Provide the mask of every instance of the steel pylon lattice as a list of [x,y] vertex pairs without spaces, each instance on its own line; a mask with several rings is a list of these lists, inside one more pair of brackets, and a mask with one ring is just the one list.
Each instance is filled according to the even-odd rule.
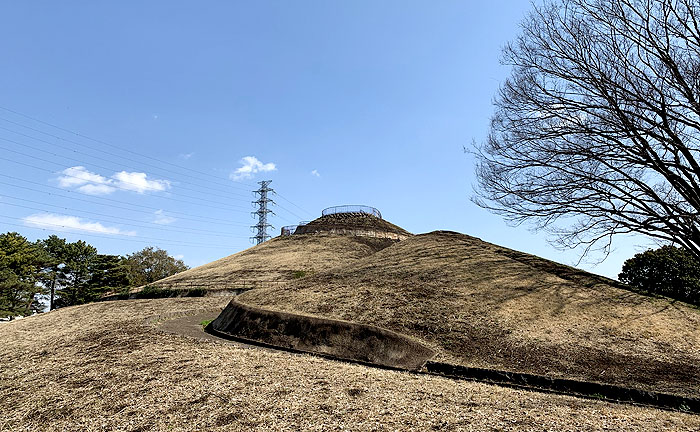
[[273,181],[269,180],[257,182],[261,187],[253,193],[259,198],[251,203],[257,207],[255,211],[251,212],[252,217],[258,217],[258,223],[250,227],[257,232],[249,239],[256,244],[259,244],[267,240],[272,237],[267,232],[268,228],[275,228],[266,221],[269,214],[275,215],[275,213],[267,207],[271,204],[274,205],[274,201],[268,197],[268,194],[275,191],[268,185]]

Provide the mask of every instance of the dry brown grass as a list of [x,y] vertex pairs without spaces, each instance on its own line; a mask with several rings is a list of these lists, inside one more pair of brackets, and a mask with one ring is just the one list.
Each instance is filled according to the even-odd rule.
[[617,384],[700,397],[700,310],[683,304],[639,295],[610,285],[603,279],[535,257],[506,249],[457,233],[437,232],[412,237],[363,259],[330,269],[277,288],[253,290],[241,295],[241,301],[263,307],[372,324],[407,334],[426,342],[440,353],[437,359],[472,366],[502,369]]
[[393,233],[405,237],[411,236],[412,234],[400,227],[373,215],[362,213],[337,213],[320,217],[302,226],[298,227],[295,233],[300,233],[298,234],[328,231],[336,229],[359,230],[373,231],[379,233],[383,232],[388,233]]
[[254,430],[294,431],[299,430],[587,430],[699,430],[700,416],[503,388],[489,385],[382,370],[299,355],[244,348],[233,344],[208,342],[159,332],[145,321],[145,317],[222,307],[228,298],[198,298],[110,302],[67,308],[0,326],[0,430],[61,430],[76,431],[125,430],[129,431]]
[[383,248],[393,244],[392,240],[319,234],[317,235],[277,237],[259,245],[243,251],[169,277],[153,284],[163,286],[184,281],[191,282],[204,282],[223,279],[234,282],[238,280],[281,281],[293,280],[296,272],[312,273],[347,264],[370,255]]

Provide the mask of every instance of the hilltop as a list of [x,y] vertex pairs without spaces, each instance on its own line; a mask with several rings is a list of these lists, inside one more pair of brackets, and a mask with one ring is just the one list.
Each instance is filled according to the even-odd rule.
[[397,239],[403,239],[413,235],[400,227],[372,214],[360,212],[349,212],[347,213],[335,213],[324,215],[312,221],[297,227],[293,234],[301,234],[325,232],[367,237],[383,237]]

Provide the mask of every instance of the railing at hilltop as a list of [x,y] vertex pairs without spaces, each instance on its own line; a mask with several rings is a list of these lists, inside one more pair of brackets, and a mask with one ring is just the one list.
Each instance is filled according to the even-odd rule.
[[291,225],[285,226],[281,228],[281,236],[288,236],[294,234],[294,233],[299,226],[303,226],[309,223],[311,221],[302,221],[295,225]]
[[358,213],[369,214],[377,217],[381,219],[383,218],[379,210],[373,207],[361,205],[344,205],[340,206],[336,206],[327,208],[322,211],[322,216],[341,213]]

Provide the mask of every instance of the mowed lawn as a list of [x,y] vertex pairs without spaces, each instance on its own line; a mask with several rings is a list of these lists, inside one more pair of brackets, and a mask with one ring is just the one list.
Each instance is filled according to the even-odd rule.
[[276,430],[568,430],[700,430],[700,416],[620,404],[504,388],[491,385],[377,369],[313,357],[244,347],[226,342],[211,342],[160,332],[152,320],[223,307],[229,299],[211,297],[107,302],[68,308],[0,325],[0,430],[164,430]]

